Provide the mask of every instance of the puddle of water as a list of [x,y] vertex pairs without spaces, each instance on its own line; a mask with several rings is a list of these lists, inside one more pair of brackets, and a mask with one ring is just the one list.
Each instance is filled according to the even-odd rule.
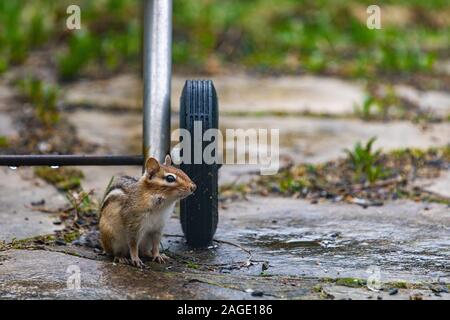
[[296,255],[305,251],[306,250],[314,250],[322,251],[327,248],[333,248],[347,244],[348,244],[348,240],[340,239],[340,233],[335,232],[322,234],[291,227],[292,228],[284,228],[283,230],[270,228],[259,229],[248,232],[240,237],[242,241],[248,245],[255,246],[266,249],[268,249],[273,253],[279,252],[285,254],[287,250],[291,254]]

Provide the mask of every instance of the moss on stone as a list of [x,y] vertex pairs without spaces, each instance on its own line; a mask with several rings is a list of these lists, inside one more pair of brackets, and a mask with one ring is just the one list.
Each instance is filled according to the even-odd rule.
[[191,261],[187,261],[186,264],[187,267],[191,269],[199,269],[200,267],[199,265]]
[[339,278],[338,280],[337,278],[335,282],[337,286],[338,285],[349,287],[357,288],[358,287],[362,287],[367,285],[367,281],[363,279],[353,278]]
[[0,148],[7,148],[9,146],[9,142],[7,138],[8,137],[2,136],[0,136]]
[[74,168],[68,168],[66,167],[62,168],[40,167],[36,167],[34,170],[35,175],[49,183],[55,186],[59,189],[65,191],[76,189],[81,186],[81,181],[84,177],[83,173],[79,170]]

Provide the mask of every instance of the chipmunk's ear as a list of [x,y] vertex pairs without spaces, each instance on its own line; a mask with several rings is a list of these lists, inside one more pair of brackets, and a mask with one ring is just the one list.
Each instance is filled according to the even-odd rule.
[[155,158],[151,157],[148,159],[147,159],[145,167],[146,169],[146,171],[149,176],[150,177],[154,176],[160,169],[160,167],[159,163]]
[[167,154],[165,158],[165,160],[164,165],[169,166],[172,164],[172,160],[170,154]]

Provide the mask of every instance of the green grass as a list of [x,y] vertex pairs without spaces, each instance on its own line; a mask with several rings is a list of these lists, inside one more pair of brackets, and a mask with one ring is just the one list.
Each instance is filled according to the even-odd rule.
[[22,63],[28,55],[29,51],[48,41],[55,27],[54,23],[53,14],[47,15],[47,12],[53,12],[55,8],[54,1],[47,0],[31,1],[10,0],[8,1],[0,1],[0,72],[4,71],[11,65]]
[[76,33],[68,40],[68,49],[65,53],[60,53],[57,58],[58,71],[61,78],[67,80],[74,79],[86,64],[94,57],[98,54],[99,49],[99,45],[96,39],[88,32],[81,31]]
[[[430,71],[435,60],[435,53],[430,51],[423,43],[432,38],[445,49],[450,28],[437,29],[416,18],[413,24],[402,27],[398,26],[386,25],[380,30],[368,30],[364,22],[357,19],[352,9],[357,5],[367,6],[369,1],[328,1],[268,0],[236,1],[180,1],[175,7],[175,29],[174,57],[176,62],[201,66],[210,55],[216,55],[220,60],[241,63],[247,66],[263,70],[297,71],[302,70],[313,72],[331,71],[337,68],[343,73],[354,76],[365,76],[380,73],[409,73],[419,71]],[[431,1],[426,9],[420,2],[407,2],[401,1],[401,5],[429,16],[446,6],[442,1]]]
[[[440,0],[426,1],[385,0],[382,4],[382,30],[369,30],[365,24],[365,8],[373,2],[366,0],[360,1],[302,0],[254,0],[250,1],[234,0],[174,0],[173,24],[173,61],[176,67],[189,68],[196,71],[208,71],[208,60],[213,59],[221,65],[234,64],[258,71],[330,73],[353,77],[406,76],[419,72],[426,73],[432,72],[436,60],[447,49],[450,36],[450,23],[438,24],[436,16],[450,11],[449,2]],[[65,80],[71,80],[92,70],[112,73],[131,68],[138,68],[140,64],[141,32],[140,22],[142,9],[138,0],[100,0],[95,2],[86,0],[58,1],[43,0],[33,1],[10,0],[0,2],[0,71],[5,70],[11,65],[23,62],[33,49],[49,42],[57,48],[57,65],[60,77]],[[413,17],[405,24],[383,23],[383,15],[386,5],[402,6]],[[65,29],[66,9],[69,4],[78,4],[81,8],[82,30],[70,31]],[[363,16],[357,15],[358,10],[363,12]]]
[[58,96],[59,92],[57,86],[48,84],[36,78],[27,78],[19,81],[19,88],[24,98],[32,104],[35,110],[37,118],[46,126],[51,126],[55,124],[59,121],[60,115],[57,105]]

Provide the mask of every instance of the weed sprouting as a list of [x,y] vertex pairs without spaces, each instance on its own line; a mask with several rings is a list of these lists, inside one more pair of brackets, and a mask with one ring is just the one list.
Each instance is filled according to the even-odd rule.
[[356,104],[354,107],[354,114],[364,120],[386,120],[392,118],[401,118],[405,116],[405,109],[400,98],[397,95],[392,85],[388,85],[383,88],[383,93],[377,92],[379,90],[369,89],[368,87],[368,92],[365,97],[362,104]]
[[352,150],[346,149],[345,151],[354,168],[354,176],[356,181],[365,180],[372,183],[381,178],[385,173],[383,167],[377,164],[382,150],[373,151],[373,144],[377,137],[373,137],[363,146],[359,141]]
[[83,190],[77,192],[67,192],[66,195],[67,200],[68,200],[75,212],[75,222],[80,218],[88,216],[96,216],[98,211],[98,207],[99,205],[97,201],[92,197],[93,191],[87,192]]

